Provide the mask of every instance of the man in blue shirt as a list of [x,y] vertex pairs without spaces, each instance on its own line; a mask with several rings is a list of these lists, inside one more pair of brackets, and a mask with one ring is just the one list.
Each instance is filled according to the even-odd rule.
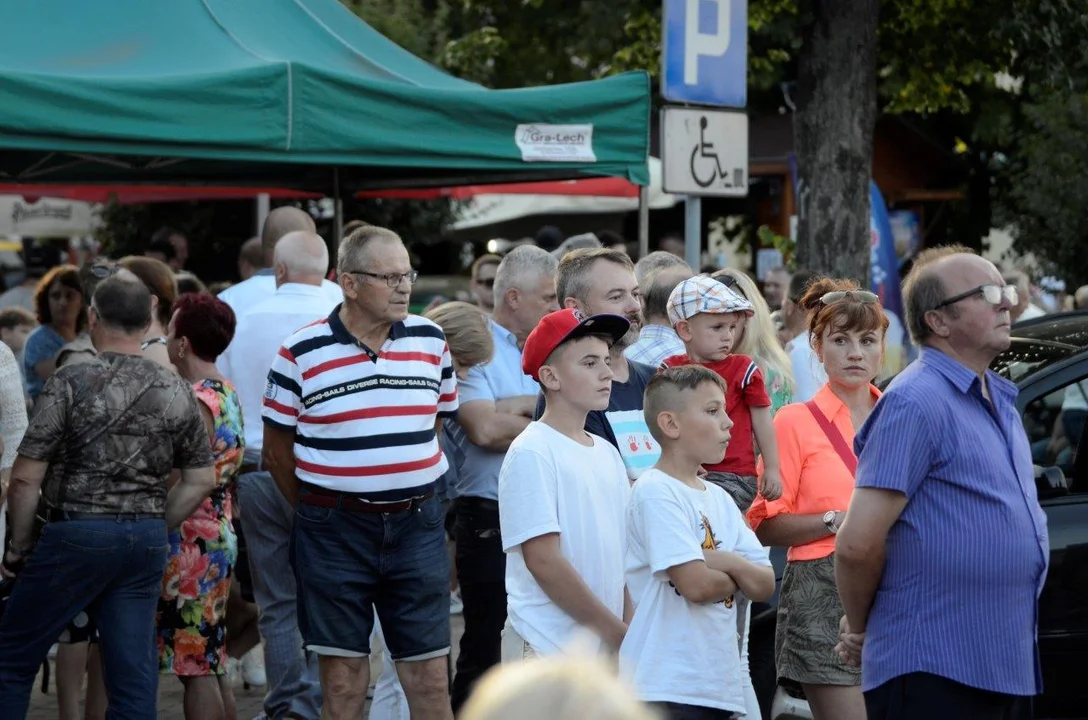
[[1038,601],[1047,570],[1049,552],[1046,519],[1038,503],[1029,444],[1015,406],[1016,386],[987,369],[994,358],[1010,345],[1010,308],[1017,304],[1016,287],[1006,285],[995,265],[962,248],[943,248],[920,255],[905,286],[908,325],[915,342],[922,346],[921,358],[894,380],[856,437],[857,487],[836,545],[836,576],[845,611],[840,655],[860,663],[869,720],[896,720],[921,717],[931,720],[1025,720],[1031,717],[1031,697],[1042,690],[1036,640]]

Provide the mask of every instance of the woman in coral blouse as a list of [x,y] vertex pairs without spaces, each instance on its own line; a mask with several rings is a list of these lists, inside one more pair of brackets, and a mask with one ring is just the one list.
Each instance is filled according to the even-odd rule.
[[781,459],[782,497],[770,502],[759,496],[748,512],[749,521],[764,545],[788,547],[787,562],[780,593],[775,644],[777,675],[802,684],[815,720],[865,720],[866,714],[858,668],[844,665],[835,652],[842,609],[834,579],[835,538],[853,492],[856,461],[852,448],[855,432],[868,417],[880,394],[871,383],[881,369],[888,320],[875,294],[862,290],[852,281],[821,279],[811,284],[800,303],[808,313],[808,324],[815,352],[824,366],[829,380],[808,403],[794,403],[781,409],[773,420]]

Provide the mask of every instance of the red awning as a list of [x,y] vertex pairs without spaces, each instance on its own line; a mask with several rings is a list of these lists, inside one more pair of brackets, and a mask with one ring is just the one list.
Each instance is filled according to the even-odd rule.
[[484,185],[470,185],[451,187],[366,191],[355,194],[359,198],[388,198],[425,200],[445,197],[462,200],[485,194],[518,194],[615,197],[639,197],[639,187],[622,178],[587,178],[574,180],[515,183]]

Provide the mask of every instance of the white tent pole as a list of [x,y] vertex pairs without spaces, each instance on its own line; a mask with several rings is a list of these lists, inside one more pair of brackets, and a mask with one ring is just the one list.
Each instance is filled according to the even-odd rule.
[[638,256],[640,259],[646,256],[649,252],[649,185],[639,187],[638,228]]
[[261,236],[265,222],[270,211],[270,196],[266,193],[259,193],[256,198],[256,221],[255,236]]

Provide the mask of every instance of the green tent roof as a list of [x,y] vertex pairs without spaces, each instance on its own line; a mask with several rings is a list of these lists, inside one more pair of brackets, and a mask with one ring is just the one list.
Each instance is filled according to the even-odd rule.
[[[341,191],[380,187],[597,175],[618,176],[646,185],[650,102],[649,80],[645,73],[630,73],[592,82],[511,90],[489,90],[446,74],[395,45],[334,0],[36,0],[0,22],[0,182],[96,183],[113,182],[256,184],[332,191],[334,172]],[[514,136],[521,125],[522,138],[540,125],[592,125],[592,155],[568,162],[526,162]],[[558,130],[575,136],[578,129]]]

